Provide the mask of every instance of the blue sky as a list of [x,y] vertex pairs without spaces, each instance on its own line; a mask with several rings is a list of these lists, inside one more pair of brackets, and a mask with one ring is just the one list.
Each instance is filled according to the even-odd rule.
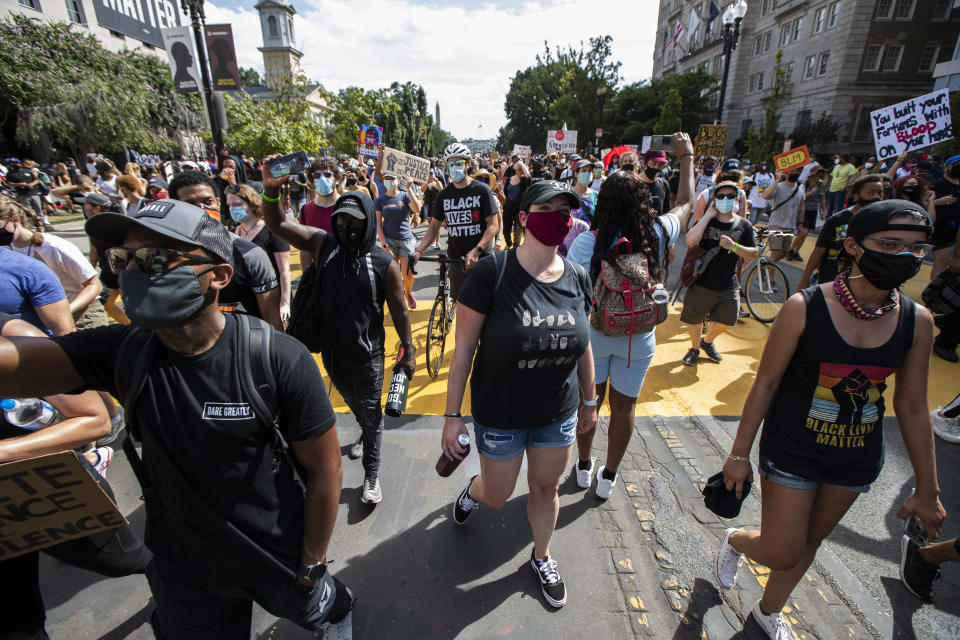
[[[504,122],[503,101],[512,75],[531,64],[547,39],[553,45],[577,44],[593,36],[612,34],[614,57],[622,62],[621,74],[627,83],[650,77],[656,37],[657,0],[546,0],[527,2],[521,0],[466,4],[444,0],[291,0],[297,12],[294,25],[296,44],[304,53],[302,64],[307,75],[332,91],[353,85],[368,88],[384,87],[395,81],[415,81],[425,88],[432,110],[434,102],[440,101],[442,126],[458,137],[493,137]],[[262,70],[260,23],[252,0],[206,0],[207,22],[233,24],[239,64]]]

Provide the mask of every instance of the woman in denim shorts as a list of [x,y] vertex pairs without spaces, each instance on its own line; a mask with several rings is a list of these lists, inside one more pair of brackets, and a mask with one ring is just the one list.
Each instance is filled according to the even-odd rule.
[[915,516],[932,540],[938,536],[946,513],[940,503],[930,415],[927,406],[927,377],[933,333],[932,315],[898,291],[898,287],[915,275],[931,245],[925,244],[932,227],[924,209],[906,200],[886,200],[866,205],[849,219],[844,247],[850,267],[831,282],[811,287],[791,296],[773,325],[728,458],[723,468],[726,487],[741,496],[744,482],[752,476],[749,454],[762,419],[759,464],[762,492],[761,530],[727,529],[716,558],[715,575],[722,588],[733,587],[743,555],[772,569],[762,597],[750,615],[775,640],[793,637],[780,611],[812,561],[818,548],[858,497],[879,475],[883,462],[883,422],[887,378],[895,374],[894,408],[916,477],[916,489],[899,510],[899,517]]
[[422,204],[414,190],[414,182],[408,175],[405,179],[405,189],[402,193],[398,188],[398,176],[390,173],[383,173],[385,193],[376,198],[375,204],[378,226],[378,235],[383,248],[399,262],[404,281],[404,291],[409,309],[415,309],[417,304],[412,294],[414,274],[408,270],[407,260],[416,248],[416,241],[411,226],[410,215],[419,214]]
[[466,453],[457,438],[467,432],[460,411],[469,372],[475,440],[482,472],[471,479],[453,505],[454,523],[462,526],[481,503],[498,510],[512,495],[526,452],[529,493],[527,512],[534,539],[530,563],[548,603],[557,609],[566,603],[566,589],[549,549],[558,513],[558,487],[578,432],[593,429],[597,415],[592,353],[589,345],[588,314],[592,303],[588,276],[582,267],[559,256],[557,250],[570,227],[571,210],[579,206],[579,199],[568,185],[548,179],[529,186],[521,201],[518,220],[525,233],[521,247],[482,258],[468,275],[460,293],[456,326],[456,345],[449,374],[441,448],[449,459],[461,460]]

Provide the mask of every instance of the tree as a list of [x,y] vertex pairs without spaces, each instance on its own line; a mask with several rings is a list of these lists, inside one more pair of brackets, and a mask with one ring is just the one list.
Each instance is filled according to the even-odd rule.
[[147,153],[167,152],[178,146],[173,137],[178,130],[195,130],[201,126],[201,102],[197,94],[183,96],[175,93],[169,65],[154,56],[127,51],[116,53],[107,50],[86,30],[74,30],[65,22],[40,22],[12,13],[0,26],[0,82],[5,96],[0,103],[0,121],[14,124],[16,139],[20,144],[48,147],[56,154],[58,147],[68,149],[75,158],[88,151],[121,151],[125,145]]
[[314,119],[306,97],[309,86],[305,78],[288,76],[280,79],[274,89],[275,100],[258,100],[241,91],[236,97],[224,93],[224,99],[229,125],[224,140],[228,148],[239,150],[258,158],[274,153],[285,153],[302,149],[312,155],[327,145],[326,130]]
[[782,151],[783,134],[778,131],[784,105],[790,90],[790,86],[786,78],[786,73],[782,65],[783,51],[779,50],[776,55],[774,80],[770,94],[766,100],[765,118],[763,126],[758,130],[751,126],[744,146],[747,157],[757,162],[768,160]]
[[826,146],[839,140],[838,135],[842,125],[834,120],[826,112],[822,112],[816,120],[804,126],[797,126],[788,136],[792,141],[792,147],[807,145],[811,148],[811,153],[822,150]]
[[389,92],[383,89],[369,91],[359,87],[348,87],[341,90],[333,97],[332,104],[335,110],[332,116],[331,146],[339,153],[355,156],[357,152],[359,125],[372,123],[382,127],[387,114],[398,108]]
[[255,87],[264,86],[264,82],[258,71],[253,68],[241,68],[238,68],[242,87]]
[[658,123],[664,103],[664,96],[670,96],[675,89],[681,101],[677,111],[680,121],[679,130],[695,134],[700,124],[712,121],[708,99],[715,82],[714,76],[703,71],[694,71],[689,73],[671,75],[656,79],[649,83],[643,81],[622,87],[607,103],[604,113],[604,138],[609,146],[617,144],[639,144],[645,135],[671,133],[675,131],[660,130]]
[[679,92],[676,88],[672,88],[667,95],[661,107],[659,116],[654,127],[654,133],[661,134],[670,134],[681,130],[682,123],[680,115],[682,105],[682,101]]

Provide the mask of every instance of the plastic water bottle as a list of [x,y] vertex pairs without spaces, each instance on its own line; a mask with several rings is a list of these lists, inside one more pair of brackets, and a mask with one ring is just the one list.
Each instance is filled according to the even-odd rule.
[[8,423],[26,430],[37,431],[60,421],[61,416],[58,410],[41,398],[7,398],[0,401],[0,408],[4,411],[5,417]]
[[659,283],[655,285],[655,286],[651,296],[653,302],[658,305],[665,304],[668,302],[669,297],[663,285]]

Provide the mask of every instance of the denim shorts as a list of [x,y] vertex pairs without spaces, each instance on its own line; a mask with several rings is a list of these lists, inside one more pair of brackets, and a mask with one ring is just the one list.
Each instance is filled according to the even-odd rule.
[[522,454],[527,447],[540,448],[560,448],[569,446],[575,442],[578,417],[576,411],[566,418],[545,426],[527,429],[498,429],[484,427],[478,423],[474,423],[474,437],[478,452],[488,459],[500,461],[512,459]]
[[416,248],[416,239],[396,239],[387,237],[386,240],[387,244],[396,257],[405,258],[412,254]]
[[807,490],[815,489],[823,484],[856,493],[868,493],[872,485],[841,485],[821,482],[786,472],[778,468],[767,458],[760,456],[758,470],[762,477],[781,486],[794,489]]

